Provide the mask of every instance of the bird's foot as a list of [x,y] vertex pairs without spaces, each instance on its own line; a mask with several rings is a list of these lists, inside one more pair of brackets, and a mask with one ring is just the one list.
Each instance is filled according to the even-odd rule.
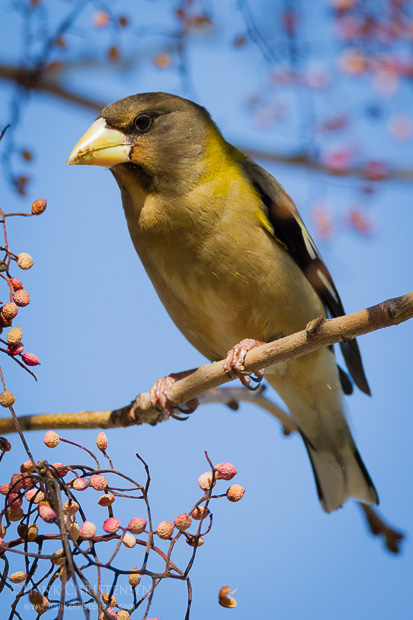
[[174,410],[176,409],[183,413],[192,413],[198,406],[199,403],[197,398],[192,399],[186,403],[186,407],[179,406],[174,403],[171,392],[171,388],[175,382],[188,376],[194,372],[194,370],[191,370],[178,373],[171,373],[169,376],[158,379],[151,388],[149,393],[150,395],[151,405],[171,417],[180,421],[187,419],[187,417],[177,416]]
[[[264,374],[264,370],[257,371],[252,375],[247,376],[245,370],[245,358],[247,353],[252,349],[266,343],[253,339],[244,339],[233,347],[227,354],[224,364],[224,369],[228,376],[232,378],[236,377],[240,379],[241,383],[250,390],[256,390],[262,380]],[[257,385],[252,387],[250,383],[252,379]]]

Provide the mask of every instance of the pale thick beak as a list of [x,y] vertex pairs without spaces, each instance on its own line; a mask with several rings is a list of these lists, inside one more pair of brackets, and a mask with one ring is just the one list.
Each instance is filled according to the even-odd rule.
[[67,165],[92,165],[105,167],[109,168],[117,164],[130,161],[129,156],[132,145],[124,134],[117,130],[107,127],[103,118],[99,118],[91,126],[76,145],[72,151],[67,161]]

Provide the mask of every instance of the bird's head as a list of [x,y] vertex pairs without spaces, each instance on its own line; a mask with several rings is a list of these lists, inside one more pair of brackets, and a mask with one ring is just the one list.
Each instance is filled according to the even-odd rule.
[[201,173],[202,162],[207,145],[212,138],[221,137],[217,128],[204,108],[188,100],[165,93],[147,93],[127,97],[104,108],[95,121],[74,148],[68,159],[68,165],[94,165],[110,168],[116,177],[116,166],[136,167],[144,172],[147,177],[172,183],[180,177],[191,176],[199,168]]

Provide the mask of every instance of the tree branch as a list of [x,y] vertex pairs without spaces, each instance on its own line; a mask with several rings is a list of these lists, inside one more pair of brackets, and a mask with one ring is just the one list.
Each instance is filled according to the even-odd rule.
[[[37,70],[24,67],[0,64],[0,79],[12,82],[24,87],[28,90],[41,91],[58,98],[91,110],[98,112],[110,102],[100,102],[80,93],[75,92],[63,86],[56,75],[46,69],[41,72]],[[305,151],[297,154],[276,153],[259,149],[238,147],[254,159],[284,164],[295,165],[309,170],[322,172],[334,176],[349,177],[347,176],[365,177],[365,171],[363,167],[355,166],[337,171],[329,168],[321,162],[313,158]],[[382,180],[396,179],[407,181],[413,180],[413,168],[401,168],[388,171]]]
[[[348,340],[379,329],[399,324],[413,317],[413,291],[400,297],[388,300],[372,307],[347,315],[330,320],[316,319],[310,322],[304,330],[248,351],[245,362],[245,369],[248,374],[282,361],[293,359],[330,345]],[[169,418],[166,414],[152,407],[149,392],[142,392],[132,403],[117,410],[71,413],[66,413],[20,416],[19,420],[22,430],[36,430],[52,428],[105,428],[124,427],[146,423],[154,425]],[[172,406],[179,406],[207,392],[200,400],[204,405],[208,402],[217,402],[217,393],[209,391],[231,380],[224,370],[224,360],[202,366],[173,384],[170,391]],[[289,433],[295,428],[284,411],[273,404],[271,413],[280,419],[285,431]],[[255,397],[241,390],[237,393],[236,400],[251,400],[260,406],[263,406],[262,394]],[[0,434],[7,434],[15,431],[12,420],[2,419],[0,423]],[[223,392],[221,401],[234,406],[233,392],[228,400],[228,393]],[[265,406],[268,411],[272,408]]]

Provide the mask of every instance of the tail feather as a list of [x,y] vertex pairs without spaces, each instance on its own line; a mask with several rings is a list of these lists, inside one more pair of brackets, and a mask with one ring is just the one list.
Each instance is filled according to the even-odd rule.
[[303,433],[303,440],[307,450],[313,470],[320,502],[325,512],[329,513],[342,506],[345,501],[350,497],[366,503],[375,504],[379,503],[377,492],[357,449],[355,445],[352,446],[353,451],[347,450],[345,454],[336,454],[318,451]]

